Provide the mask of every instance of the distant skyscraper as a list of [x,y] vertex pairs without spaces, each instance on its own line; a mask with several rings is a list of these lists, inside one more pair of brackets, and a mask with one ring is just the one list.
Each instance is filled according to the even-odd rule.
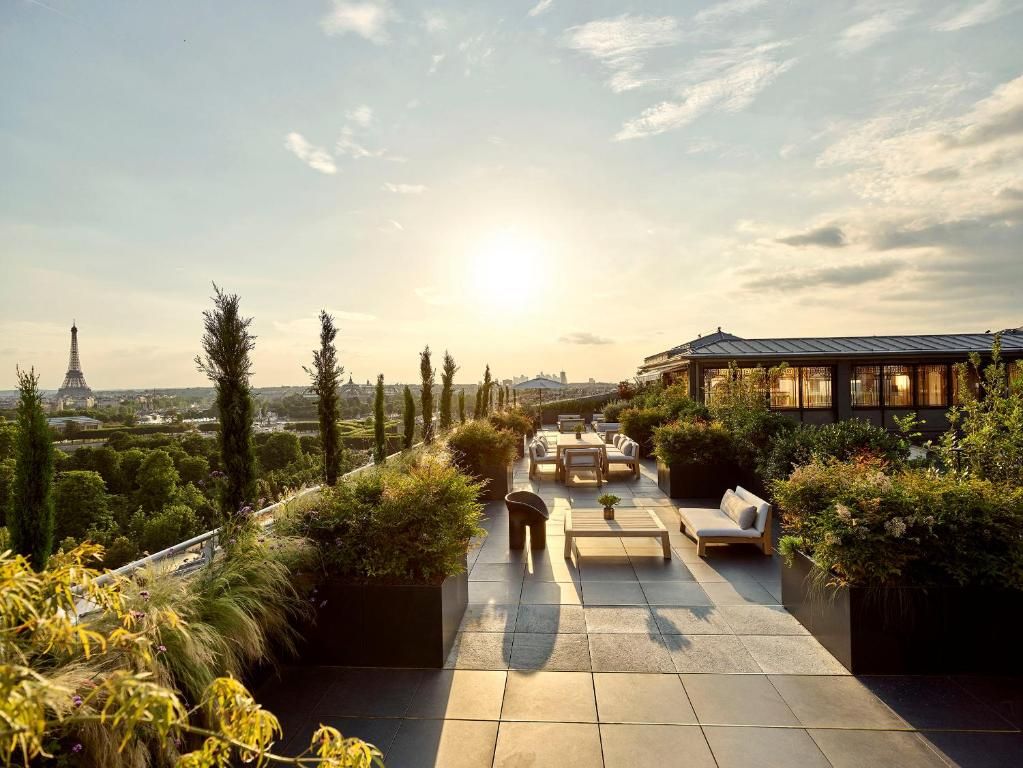
[[567,385],[568,383],[567,375],[566,375],[565,371],[561,371],[560,374],[560,381],[562,385]]
[[95,402],[92,391],[88,386],[85,380],[80,361],[77,336],[78,330],[74,321],[71,330],[71,340],[68,369],[62,385],[57,394],[57,400],[58,408],[68,407],[83,408],[88,408],[93,406]]

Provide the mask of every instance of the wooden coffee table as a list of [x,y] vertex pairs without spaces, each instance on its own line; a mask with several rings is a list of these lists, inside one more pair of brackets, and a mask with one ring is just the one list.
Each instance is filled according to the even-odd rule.
[[602,508],[593,509],[570,509],[566,511],[564,524],[565,542],[565,558],[571,558],[575,539],[587,537],[651,537],[660,539],[662,545],[664,559],[671,560],[671,552],[668,531],[653,510],[642,508],[620,508],[615,510],[615,520],[604,520]]

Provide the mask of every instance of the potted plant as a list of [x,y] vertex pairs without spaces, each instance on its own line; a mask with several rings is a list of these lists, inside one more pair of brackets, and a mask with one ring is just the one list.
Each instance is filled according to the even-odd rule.
[[511,463],[516,454],[515,437],[511,432],[497,428],[488,421],[476,419],[459,425],[448,434],[447,442],[456,466],[480,482],[480,501],[501,500],[512,488]]
[[577,425],[574,430],[576,439],[581,441],[582,437],[583,429],[582,425]]
[[477,498],[482,486],[458,470],[445,450],[434,447],[363,471],[322,492],[316,502],[286,515],[275,524],[282,533],[304,537],[316,545],[320,560],[307,576],[315,580],[310,597],[316,608],[315,624],[303,628],[304,645],[298,654],[304,663],[357,666],[442,667],[449,653],[468,602],[467,553],[471,537],[483,534],[479,524],[483,509]]
[[488,417],[489,422],[496,427],[510,432],[516,438],[516,454],[518,458],[525,458],[525,439],[531,436],[533,428],[530,418],[520,408],[510,408],[503,411],[492,414]]
[[606,520],[614,520],[614,508],[621,500],[619,497],[613,494],[603,494],[596,500],[603,506],[604,518]]
[[658,467],[658,484],[662,491],[671,498],[720,498],[726,489],[735,486],[738,472],[733,456],[731,435],[720,423],[697,418],[672,422],[654,429],[654,451]]
[[921,469],[891,469],[879,459],[865,459],[846,462],[815,460],[795,470],[788,480],[774,482],[773,488],[787,534],[778,543],[786,564],[782,572],[783,605],[851,672],[887,674],[1013,673],[1023,670],[1017,641],[1023,625],[1023,546],[1019,533],[1023,512],[1023,489],[974,478],[961,478]]

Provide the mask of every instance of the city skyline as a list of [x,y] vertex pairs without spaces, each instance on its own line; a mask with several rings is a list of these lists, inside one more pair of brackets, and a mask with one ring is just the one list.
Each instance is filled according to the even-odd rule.
[[1,168],[6,194],[0,196],[0,389],[13,388],[15,365],[35,368],[54,389],[65,373],[69,320],[82,326],[82,366],[95,389],[203,386],[194,364],[213,282],[242,297],[242,311],[255,319],[254,385],[301,384],[317,340],[317,312],[323,307],[337,317],[340,361],[359,376],[413,382],[422,346],[455,355],[463,376],[475,381],[488,361],[502,378],[547,368],[608,382],[632,377],[642,357],[720,327],[741,337],[966,332],[1019,326],[1023,203],[1023,68],[1017,55],[1023,16],[1016,0],[897,0],[843,5],[759,0],[596,2],[408,2],[377,0],[131,7],[105,2],[13,0],[0,12]]

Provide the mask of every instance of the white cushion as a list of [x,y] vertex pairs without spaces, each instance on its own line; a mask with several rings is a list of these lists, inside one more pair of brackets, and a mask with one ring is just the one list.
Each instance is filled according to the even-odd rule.
[[628,440],[621,448],[622,453],[627,457],[631,459],[636,458],[638,449],[638,444],[632,440]]
[[546,454],[546,447],[543,443],[539,442],[534,442],[531,446],[535,454],[535,458],[543,458]]
[[607,461],[609,464],[618,463],[629,463],[635,460],[618,450],[612,449],[606,450]]
[[597,466],[599,463],[599,456],[596,452],[585,450],[569,450],[564,453],[564,461],[567,466]]
[[719,509],[695,508],[681,507],[679,512],[687,532],[693,536],[702,537],[712,537],[716,536],[742,538],[757,538],[761,534],[754,528],[742,529],[729,517]]
[[756,518],[756,507],[738,496],[735,492],[730,489],[725,492],[719,507],[726,515],[738,524],[741,529],[748,529],[752,527]]
[[615,435],[613,443],[616,448],[620,448],[621,442],[625,439],[625,435],[619,432],[619,433]]
[[735,494],[748,503],[754,505],[757,509],[755,528],[759,535],[763,533],[765,529],[768,514],[771,508],[770,504],[764,500],[748,491],[741,486],[736,486]]

